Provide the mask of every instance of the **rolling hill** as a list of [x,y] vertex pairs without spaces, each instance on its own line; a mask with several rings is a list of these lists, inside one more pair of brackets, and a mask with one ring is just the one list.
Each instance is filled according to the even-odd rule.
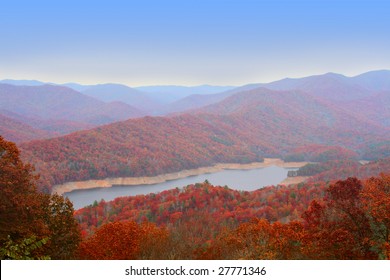
[[231,86],[214,86],[208,85],[192,86],[188,86],[167,85],[163,86],[147,86],[137,87],[136,89],[146,93],[146,95],[155,100],[160,102],[163,106],[180,100],[188,97],[192,95],[210,95],[224,92],[235,88]]
[[300,90],[308,92],[325,99],[340,101],[343,100],[353,100],[365,97],[376,91],[386,91],[390,90],[390,70],[380,70],[376,71],[371,71],[353,77],[349,77],[335,73],[328,73],[320,75],[316,75],[300,78],[288,78],[268,83],[261,83],[249,85],[251,90],[255,87],[263,87],[274,90]]
[[183,98],[168,104],[162,107],[157,113],[161,115],[165,115],[175,113],[179,113],[187,111],[191,111],[209,105],[216,103],[220,101],[233,94],[229,91],[227,92],[218,93],[212,94],[202,95],[198,94],[194,94]]
[[[170,105],[172,113],[183,110],[183,113],[162,117],[129,118],[142,116],[144,113],[122,102],[106,103],[65,87],[52,85],[26,86],[0,85],[1,114],[35,128],[57,133],[62,120],[71,127],[70,121],[82,128],[82,124],[90,125],[87,130],[52,139],[25,143],[21,145],[25,159],[35,164],[46,180],[46,186],[69,181],[125,176],[150,176],[216,164],[222,162],[247,162],[260,160],[264,157],[308,158],[315,157],[325,160],[329,158],[343,159],[353,157],[375,159],[390,151],[390,131],[388,122],[390,103],[386,80],[389,71],[368,72],[351,78],[331,73],[298,79],[285,79],[264,85],[252,84],[220,93],[188,96]],[[106,98],[118,99],[121,92],[110,97],[106,96],[110,89],[119,88],[126,94],[130,88],[116,85],[101,85],[94,87]],[[57,124],[44,123],[38,124],[40,120]],[[304,150],[311,153],[302,156]],[[16,114],[26,119],[15,118]],[[100,124],[109,124],[94,128]]]
[[320,98],[315,97],[310,93],[298,91],[274,91],[264,88],[259,88],[252,90],[238,93],[231,96],[216,104],[212,104],[194,112],[194,114],[212,114],[220,116],[225,115],[242,121],[247,127],[237,125],[237,131],[244,133],[249,130],[263,138],[268,134],[270,135],[266,142],[273,143],[281,149],[284,143],[295,147],[297,143],[318,143],[330,145],[339,145],[349,147],[357,145],[362,143],[370,138],[385,137],[388,135],[388,130],[383,131],[383,127],[365,118],[351,114],[340,106],[336,106]]
[[142,176],[150,176],[204,166],[208,166],[222,162],[236,162],[240,163],[258,161],[265,157],[282,157],[300,146],[319,143],[322,150],[324,146],[337,146],[358,152],[367,145],[387,140],[390,136],[390,130],[365,118],[360,118],[339,107],[305,92],[295,91],[275,91],[263,88],[236,93],[218,103],[207,106],[191,113],[168,117],[147,117],[115,123],[89,130],[78,132],[54,139],[34,141],[21,145],[25,159],[35,164],[39,171],[46,177],[48,185],[72,181],[111,177]]
[[182,115],[174,117],[146,117],[99,127],[91,130],[77,132],[58,138],[28,142],[21,145],[23,157],[29,162],[34,163],[36,167],[49,186],[67,181],[84,180],[95,178],[154,175],[194,168],[202,166],[209,166],[219,162],[250,162],[263,160],[259,152],[244,142],[234,132],[234,127],[223,119],[213,118],[213,121],[190,115]]
[[371,90],[380,91],[390,91],[390,70],[378,70],[376,71],[372,71],[361,74],[351,78],[352,81],[358,85],[366,88]]
[[0,84],[0,110],[6,110],[23,116],[26,118],[37,118],[49,120],[67,120],[79,122],[84,122],[95,125],[108,123],[125,119],[143,116],[143,112],[126,104],[118,102],[106,103],[82,94],[67,87],[50,85],[32,86],[17,86],[5,84]]
[[[15,142],[23,142],[28,141],[34,139],[41,139],[50,138],[55,136],[59,136],[71,133],[76,131],[90,129],[97,126],[89,123],[66,120],[59,120],[45,119],[37,117],[30,117],[26,118],[25,116],[12,112],[8,110],[0,110],[0,113],[3,117],[8,118],[16,122],[25,126],[30,127],[41,132],[46,132],[42,134],[40,133],[36,134],[43,136],[41,137],[28,138],[19,137],[19,140]],[[3,130],[4,134],[1,134],[7,139],[11,139],[5,130]],[[24,135],[23,131],[19,129],[18,133],[21,135]],[[8,126],[9,131],[14,131],[17,129],[9,128]],[[7,126],[6,121],[1,125]]]
[[343,106],[350,112],[355,114],[358,113],[363,114],[366,118],[371,120],[376,123],[380,124],[387,127],[390,127],[390,91],[381,91],[372,95],[372,96],[357,100],[351,101]]
[[255,89],[264,88],[279,91],[286,91],[295,90],[305,92],[311,95],[333,103],[339,105],[343,103],[348,106],[351,101],[361,100],[364,102],[382,91],[389,91],[390,71],[386,70],[368,72],[354,77],[348,77],[338,74],[332,73],[292,79],[288,78],[269,83],[264,83],[250,84],[239,87],[229,89],[225,91],[211,94],[193,94],[172,102],[164,106],[159,112],[162,115],[193,110],[205,106],[217,103],[230,96],[236,93]]
[[103,84],[101,85],[93,85],[89,87],[82,91],[82,93],[89,96],[105,102],[112,102],[117,101],[125,103],[137,109],[145,112],[152,113],[161,105],[151,98],[148,97],[145,93],[130,87],[124,85],[118,84]]
[[29,125],[12,118],[0,114],[0,135],[10,141],[17,143],[38,139],[42,139],[54,137],[59,135],[58,133],[47,131],[41,129],[35,128]]

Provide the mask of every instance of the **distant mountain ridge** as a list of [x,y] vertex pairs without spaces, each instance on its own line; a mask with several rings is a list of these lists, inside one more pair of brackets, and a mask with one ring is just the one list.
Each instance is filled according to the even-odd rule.
[[284,86],[277,89],[286,89],[298,86],[317,79],[325,77],[339,80],[344,82],[349,80],[349,83],[364,87],[368,89],[377,90],[385,90],[389,89],[390,85],[388,81],[390,77],[390,70],[376,70],[367,72],[354,76],[349,77],[341,74],[330,72],[322,74],[309,76],[300,78],[286,78],[268,83],[264,83],[254,84],[261,86],[269,85],[270,86],[275,85]]
[[[306,92],[293,90],[294,91],[276,91],[263,88],[257,88],[252,90],[237,93],[226,98],[218,103],[209,105],[198,110],[191,112],[196,115],[203,114],[224,115],[244,120],[249,124],[253,133],[257,128],[259,135],[271,132],[274,136],[268,142],[278,141],[279,133],[284,130],[290,135],[287,139],[282,140],[287,143],[291,140],[293,144],[299,140],[294,138],[294,135],[304,136],[305,141],[315,141],[330,145],[340,145],[340,141],[345,142],[341,145],[347,146],[348,138],[341,140],[342,133],[350,132],[355,136],[361,131],[372,133],[378,136],[382,134],[382,126],[363,116],[351,114],[343,108]],[[326,141],[326,133],[335,134]],[[236,130],[242,130],[238,126]],[[333,142],[337,137],[337,141]]]
[[352,77],[352,80],[359,85],[367,88],[368,89],[379,91],[390,91],[390,70],[378,70],[376,71],[372,71],[365,73]]
[[[255,83],[237,87],[229,86],[211,86],[207,85],[195,86],[180,86],[176,85],[168,86],[152,86],[130,87],[125,85],[119,84],[83,85],[75,83],[66,83],[59,86],[65,86],[105,102],[120,101],[133,106],[141,110],[159,114],[176,112],[177,108],[182,104],[189,104],[193,101],[197,105],[193,108],[190,106],[186,105],[187,109],[192,109],[213,103],[220,101],[225,97],[237,92],[262,87],[274,90],[300,90],[309,92],[323,98],[325,94],[329,94],[328,98],[335,100],[347,100],[363,98],[377,91],[390,91],[390,70],[377,70],[364,73],[356,76],[350,77],[335,73],[328,73],[320,75],[316,75],[300,78],[287,78],[267,83]],[[37,80],[8,80],[0,80],[0,83],[19,85],[29,85],[33,86],[48,84]],[[219,94],[221,98],[210,97],[210,95]],[[354,92],[353,96],[349,96],[351,91]],[[331,93],[336,91],[337,94]]]
[[[324,105],[327,101],[328,106],[343,110],[356,119],[376,125],[390,126],[389,98],[390,86],[390,70],[380,70],[364,73],[351,78],[339,74],[331,73],[293,79],[288,78],[264,84],[250,84],[239,87],[199,86],[192,87],[174,86],[154,86],[133,88],[118,84],[82,85],[75,83],[68,83],[60,86],[33,80],[3,80],[0,84],[0,113],[7,117],[30,126],[36,129],[62,134],[128,119],[142,117],[146,115],[164,116],[172,114],[193,113],[199,111],[210,113],[219,112],[220,105],[216,105],[234,95],[242,92],[258,90],[262,88],[278,91],[288,91],[305,93],[314,98],[320,99]],[[15,93],[7,96],[7,91]],[[31,86],[22,86],[27,83]],[[168,99],[167,94],[171,95]]]
[[[44,85],[38,86],[16,86],[4,84],[0,84],[0,98],[2,101],[0,105],[0,109],[12,111],[21,115],[34,117],[34,116],[46,119],[64,119],[80,121],[95,124],[103,124],[117,120],[126,119],[132,117],[144,115],[139,110],[130,106],[116,102],[112,103],[106,103],[84,95],[78,92],[63,86]],[[121,106],[119,111],[118,106]]]
[[[34,163],[51,184],[82,180],[132,176],[151,176],[226,162],[245,163],[260,160],[264,157],[284,157],[305,146],[318,147],[323,151],[321,157],[325,158],[328,152],[341,151],[347,155],[363,156],[369,151],[374,154],[390,148],[390,129],[369,114],[370,106],[360,112],[351,110],[346,104],[352,104],[361,100],[361,95],[368,99],[377,97],[374,91],[364,89],[358,93],[354,101],[342,91],[341,98],[337,98],[337,91],[328,92],[319,87],[313,91],[293,90],[273,90],[266,88],[256,87],[249,90],[225,93],[227,97],[216,103],[178,115],[161,117],[147,117],[119,122],[53,139],[24,143],[21,147],[27,160]],[[326,78],[326,84],[320,82],[325,88],[347,88],[354,89],[348,84],[344,87],[339,87],[340,83],[338,78],[335,83],[336,87]],[[330,147],[327,152],[326,145]],[[340,154],[335,158],[344,156]]]
[[[145,113],[136,108],[121,102],[116,102],[106,103],[85,95],[66,87],[50,85],[46,84],[37,86],[18,86],[6,84],[0,84],[0,111],[2,114],[15,122],[24,124],[38,130],[44,130],[48,134],[40,133],[36,134],[45,137],[49,137],[55,132],[59,135],[77,130],[91,128],[100,125],[137,117],[143,117]],[[4,136],[12,138],[14,137],[5,132],[11,130],[3,130]],[[25,141],[34,139],[30,137],[26,137]],[[23,141],[19,136],[16,142]]]
[[116,84],[103,84],[99,85],[95,85],[91,86],[80,92],[86,95],[97,99],[106,102],[110,102],[117,101],[125,103],[136,108],[145,112],[154,112],[160,105],[159,103],[150,98],[144,93],[137,90],[124,85]]
[[199,95],[194,94],[171,103],[165,106],[160,112],[166,114],[196,109],[219,102],[228,97],[236,93],[261,88],[265,88],[278,91],[282,90],[297,90],[309,93],[313,96],[327,100],[337,102],[346,102],[368,98],[375,95],[379,91],[390,91],[390,70],[378,70],[369,72],[352,77],[347,77],[340,74],[330,73],[294,79],[288,78],[268,83],[264,83],[250,84],[233,88],[223,92],[211,94]]
[[137,87],[136,89],[140,90],[144,92],[150,97],[156,100],[160,101],[161,104],[166,105],[176,102],[194,95],[211,95],[219,93],[236,88],[232,86],[219,86],[201,85],[199,86],[147,86]]
[[17,143],[25,141],[29,141],[37,139],[49,138],[59,136],[59,134],[54,132],[47,131],[37,128],[35,128],[29,125],[15,119],[0,114],[0,135],[6,136],[8,140]]

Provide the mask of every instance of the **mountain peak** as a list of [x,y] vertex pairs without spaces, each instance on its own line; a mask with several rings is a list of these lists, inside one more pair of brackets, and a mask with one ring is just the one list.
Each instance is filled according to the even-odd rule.
[[343,78],[343,79],[347,78],[347,77],[341,74],[332,72],[329,72],[322,75],[322,76],[326,77],[339,78]]

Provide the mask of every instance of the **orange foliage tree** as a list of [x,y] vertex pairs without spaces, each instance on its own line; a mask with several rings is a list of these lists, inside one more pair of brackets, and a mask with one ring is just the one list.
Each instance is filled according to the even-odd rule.
[[43,215],[43,210],[40,206],[41,198],[39,193],[37,193],[35,184],[37,177],[32,175],[33,169],[31,165],[25,164],[20,160],[20,152],[14,143],[7,141],[0,136],[0,226],[0,241],[7,239],[8,234],[14,240],[34,234],[38,235],[44,235],[47,233],[43,222],[39,217]]
[[300,245],[303,238],[303,227],[301,223],[297,222],[293,222],[286,224],[282,224],[278,222],[272,224],[268,221],[264,219],[255,219],[248,223],[243,223],[233,230],[228,230],[220,234],[210,247],[198,256],[203,259],[301,259],[302,255],[300,249]]
[[[33,167],[22,162],[20,158],[20,152],[14,143],[7,141],[0,136],[0,243],[1,247],[10,245],[9,247],[11,251],[7,252],[2,258],[12,258],[12,256],[34,258],[71,259],[75,251],[81,238],[79,228],[73,216],[73,207],[70,201],[56,195],[52,196],[47,194],[39,193],[36,186],[37,176],[33,175]],[[29,250],[24,252],[25,256],[20,252],[21,248],[26,248],[25,243],[31,241],[37,242],[40,244],[37,249],[32,252]],[[13,248],[19,253],[16,254],[12,253]],[[44,240],[43,244],[40,240]]]
[[305,252],[309,258],[320,259],[378,259],[377,255],[372,249],[372,236],[373,234],[370,222],[370,217],[364,208],[362,197],[363,184],[356,178],[349,178],[346,180],[337,182],[329,187],[328,194],[323,203],[313,201],[308,209],[303,215],[307,232],[304,249]]
[[228,229],[218,235],[208,248],[200,252],[199,257],[209,259],[389,259],[390,255],[389,231],[390,227],[390,175],[383,174],[379,177],[373,177],[362,182],[355,178],[349,178],[330,185],[324,199],[312,201],[307,210],[303,213],[301,221],[294,221],[284,224],[279,222],[271,223],[266,220],[254,220],[249,223],[243,223],[233,229]]
[[80,246],[79,255],[80,259],[115,260],[138,259],[161,259],[169,258],[166,246],[169,241],[169,234],[165,229],[159,228],[153,224],[149,223],[138,224],[133,221],[129,221],[125,222],[115,222],[107,224],[101,227],[91,236],[82,242]]
[[364,210],[370,215],[370,224],[373,231],[372,246],[380,259],[390,259],[390,175],[381,174],[379,177],[373,177],[365,181],[365,186],[361,196],[362,198]]

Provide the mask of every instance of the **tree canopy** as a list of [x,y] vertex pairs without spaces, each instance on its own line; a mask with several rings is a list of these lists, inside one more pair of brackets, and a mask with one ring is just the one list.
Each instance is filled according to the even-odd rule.
[[32,259],[37,258],[68,259],[73,257],[81,238],[79,227],[73,216],[73,205],[69,200],[57,195],[51,195],[38,192],[36,182],[39,177],[33,174],[34,168],[28,164],[24,164],[20,158],[20,152],[14,143],[7,141],[0,135],[0,244],[2,248],[9,248],[6,250],[2,250],[0,254],[0,258],[28,258]]

